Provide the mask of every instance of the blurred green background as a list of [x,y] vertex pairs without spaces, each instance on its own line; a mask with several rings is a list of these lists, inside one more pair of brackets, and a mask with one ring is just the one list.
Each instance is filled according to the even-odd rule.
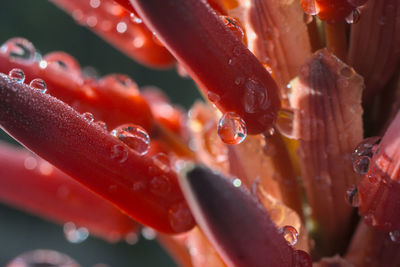
[[[0,43],[4,43],[8,39],[12,37],[24,37],[31,41],[42,54],[52,51],[60,50],[69,53],[78,59],[82,67],[87,66],[92,66],[102,75],[110,73],[124,73],[133,78],[140,86],[149,85],[155,85],[163,89],[174,103],[178,103],[187,108],[199,96],[192,81],[183,79],[177,75],[174,69],[166,71],[157,71],[145,68],[136,63],[109,45],[85,28],[78,25],[67,15],[46,0],[2,0],[0,11]],[[129,245],[124,243],[112,244],[92,237],[80,244],[71,244],[64,237],[62,227],[5,206],[0,203],[0,266],[4,266],[8,261],[18,254],[34,249],[53,249],[67,254],[84,266],[92,266],[99,263],[103,263],[113,267],[146,266],[176,266],[156,242],[141,239],[137,245]],[[11,140],[8,136],[1,131],[0,139]]]

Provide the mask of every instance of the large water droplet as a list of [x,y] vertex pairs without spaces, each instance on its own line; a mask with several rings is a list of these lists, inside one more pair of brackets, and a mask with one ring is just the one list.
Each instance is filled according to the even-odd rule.
[[43,93],[46,93],[47,89],[47,85],[46,84],[42,79],[37,78],[35,79],[34,79],[30,82],[29,86],[35,89],[39,90]]
[[73,259],[66,255],[52,250],[34,250],[22,254],[16,257],[9,262],[5,267],[80,267],[80,265],[73,260]]
[[247,134],[247,130],[246,125],[242,118],[235,113],[231,112],[226,112],[221,118],[218,124],[217,131],[218,135],[224,143],[232,145],[240,144],[246,138]]
[[12,80],[17,82],[19,83],[23,83],[25,79],[25,75],[23,71],[21,69],[15,68],[11,70],[8,75],[9,75],[10,78],[12,78]]
[[400,230],[394,230],[396,231],[389,232],[389,236],[391,240],[395,243],[400,244]]
[[270,103],[266,89],[258,82],[252,79],[248,79],[245,84],[245,93],[243,97],[243,101],[244,107],[246,112],[251,113],[256,113],[261,111],[265,111],[270,105]]
[[354,24],[358,22],[360,18],[360,13],[358,9],[354,9],[345,19],[348,24]]
[[145,155],[148,151],[150,147],[150,138],[145,130],[139,126],[135,125],[123,125],[111,131],[111,134],[126,144],[135,152],[140,156]]
[[127,160],[128,156],[128,152],[127,148],[123,145],[121,145],[117,144],[119,145],[114,145],[111,149],[111,159],[118,161],[119,163],[123,163]]
[[298,240],[298,234],[297,230],[293,227],[289,225],[288,225],[281,227],[280,231],[283,235],[286,241],[292,246],[296,244]]
[[47,64],[46,66],[50,66],[58,69],[62,71],[65,71],[71,73],[71,72],[80,73],[80,68],[79,64],[75,58],[68,54],[63,52],[53,52],[45,55],[44,58]]
[[188,207],[184,202],[183,202],[172,205],[168,212],[169,220],[171,226],[173,230],[179,233],[179,232],[183,232],[188,230],[193,226],[194,220]]
[[360,205],[360,201],[358,191],[358,189],[356,185],[351,185],[346,191],[346,193],[345,198],[348,203],[353,207],[357,207]]
[[220,17],[224,23],[233,33],[240,41],[243,41],[244,37],[244,32],[239,22],[235,19],[231,17],[221,15]]
[[35,48],[31,42],[23,38],[12,38],[7,41],[1,46],[0,51],[1,53],[5,53],[10,59],[10,60],[27,62],[34,61],[35,59],[35,52],[36,52]]
[[168,156],[164,153],[158,153],[152,157],[153,161],[154,164],[164,172],[169,172],[170,170],[170,161]]
[[293,139],[294,136],[293,129],[294,112],[292,110],[283,108],[278,113],[277,119],[276,122],[276,127],[282,135],[288,138]]
[[68,223],[65,223],[63,228],[65,237],[69,242],[74,243],[81,243],[86,240],[89,236],[89,232],[85,227],[81,227],[77,228],[75,224],[71,222],[66,222]]
[[362,175],[368,172],[369,168],[370,160],[372,158],[374,151],[377,148],[380,141],[380,137],[371,137],[363,140],[356,148],[353,152],[352,154],[353,170],[357,173],[361,175]]
[[127,76],[122,74],[111,74],[102,78],[99,82],[101,84],[105,87],[107,87],[124,90],[132,90],[138,93],[138,87],[136,83],[131,79]]

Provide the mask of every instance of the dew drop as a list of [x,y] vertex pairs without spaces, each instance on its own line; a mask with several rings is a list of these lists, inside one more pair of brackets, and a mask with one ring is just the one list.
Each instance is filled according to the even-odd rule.
[[283,235],[286,241],[292,246],[296,244],[298,240],[298,234],[297,230],[293,227],[288,225],[281,227],[280,231]]
[[119,163],[123,163],[127,160],[128,156],[128,151],[126,147],[118,144],[119,145],[114,145],[111,149],[111,159],[118,161]]
[[270,103],[267,92],[266,88],[265,88],[258,82],[252,79],[248,79],[245,84],[245,93],[243,99],[244,108],[247,113],[256,113],[261,111],[265,111],[270,105]]
[[5,53],[10,59],[11,60],[25,62],[30,62],[35,60],[35,52],[36,52],[35,48],[31,42],[23,38],[12,38],[7,41],[1,46],[0,51],[1,53]]
[[354,76],[354,71],[353,69],[348,67],[345,67],[341,69],[340,72],[341,75],[347,78],[350,78],[353,74]]
[[291,109],[282,108],[278,113],[277,119],[276,122],[276,127],[282,135],[283,135],[288,138],[293,139],[293,127],[294,113]]
[[89,236],[89,231],[84,227],[76,227],[76,225],[75,224],[71,222],[68,222],[64,224],[63,229],[65,238],[70,242],[75,244],[84,242]]
[[374,152],[377,148],[380,141],[380,137],[371,137],[363,140],[356,148],[353,152],[352,154],[353,170],[357,173],[361,175],[362,175],[368,172],[370,163],[370,159],[372,158]]
[[29,86],[35,89],[39,90],[43,93],[46,93],[47,89],[46,83],[41,79],[37,78],[35,79],[34,79],[30,82]]
[[172,205],[168,212],[169,221],[172,229],[178,233],[181,232],[187,231],[193,226],[194,222],[194,220],[188,207],[184,202],[181,202],[176,204]]
[[88,112],[86,112],[82,114],[82,117],[87,121],[90,123],[92,123],[94,121],[94,117],[92,113]]
[[240,187],[242,185],[242,181],[238,178],[237,178],[233,180],[232,184],[236,187]]
[[130,147],[136,153],[141,156],[145,155],[148,151],[150,147],[150,138],[147,133],[142,127],[135,125],[122,125],[111,132],[112,135],[116,137]]
[[154,240],[156,238],[157,234],[155,230],[149,227],[146,226],[142,228],[141,233],[143,237],[147,240]]
[[233,33],[240,41],[243,41],[244,37],[244,32],[239,22],[235,19],[231,17],[221,15],[220,17],[224,23]]
[[75,58],[68,54],[63,52],[52,52],[52,53],[45,54],[44,59],[47,64],[46,67],[49,66],[54,67],[62,71],[75,72],[80,72],[80,68],[79,64]]
[[207,95],[208,98],[211,102],[216,103],[220,101],[220,96],[217,94],[213,92],[211,92],[209,91]]
[[152,157],[153,161],[154,164],[164,172],[169,172],[170,170],[170,162],[169,158],[166,154],[161,152],[157,154]]
[[107,126],[107,124],[103,121],[97,121],[96,124],[105,131],[107,132],[108,131]]
[[400,230],[394,230],[396,231],[389,232],[389,236],[392,242],[399,244],[400,244]]
[[25,75],[23,71],[21,69],[15,68],[11,70],[8,75],[9,75],[10,78],[12,78],[12,80],[17,82],[19,83],[23,83],[25,79]]
[[294,252],[295,262],[295,266],[298,267],[312,267],[312,260],[309,254],[306,252],[302,250],[295,250]]
[[123,74],[111,74],[104,77],[99,81],[104,87],[108,87],[113,88],[124,90],[131,90],[139,93],[137,84],[131,79],[127,76]]
[[24,167],[28,170],[32,170],[36,168],[38,164],[36,159],[33,157],[27,157],[24,161]]
[[133,22],[137,24],[141,24],[143,22],[142,19],[133,13],[132,14],[131,12],[130,17],[132,21]]
[[228,112],[223,115],[219,121],[218,125],[217,130],[218,135],[224,143],[232,145],[240,144],[246,138],[247,134],[247,130],[246,125],[242,118],[235,113],[232,112]]
[[262,62],[263,67],[264,67],[271,76],[273,76],[273,71],[271,67],[268,63],[264,62]]
[[33,250],[19,255],[10,261],[5,267],[37,267],[42,266],[55,267],[53,266],[60,267],[80,267],[80,265],[67,255],[58,252],[53,250]]
[[87,16],[86,22],[87,26],[91,27],[95,27],[97,25],[98,21],[97,17],[95,16],[89,16],[88,18]]
[[138,233],[135,232],[132,232],[128,233],[125,237],[125,242],[130,245],[134,245],[135,244],[139,241],[139,237]]
[[360,18],[360,13],[358,9],[354,9],[345,19],[348,24],[354,24],[358,22]]
[[160,176],[154,176],[150,182],[150,190],[154,195],[164,197],[168,195],[170,193],[171,189],[171,184],[168,177],[164,175],[160,175]]
[[116,28],[117,32],[121,34],[126,32],[128,27],[126,23],[124,22],[119,22],[116,26]]
[[358,189],[356,185],[351,185],[346,191],[345,198],[348,204],[353,207],[357,207],[360,205],[360,201],[359,196]]
[[101,1],[99,0],[90,0],[90,6],[93,8],[97,8],[101,5]]

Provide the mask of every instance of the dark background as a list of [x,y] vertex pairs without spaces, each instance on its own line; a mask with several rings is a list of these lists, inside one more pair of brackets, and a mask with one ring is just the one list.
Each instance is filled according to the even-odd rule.
[[[69,53],[78,59],[82,67],[87,66],[93,66],[102,75],[110,73],[123,73],[128,75],[136,81],[140,86],[149,85],[155,85],[163,89],[170,97],[173,102],[189,107],[198,95],[191,81],[180,78],[173,69],[166,71],[156,71],[142,67],[109,45],[85,28],[79,26],[67,15],[46,0],[2,0],[0,10],[0,44],[12,37],[24,37],[31,41],[40,52],[44,54],[51,51],[60,50]],[[53,249],[67,254],[84,266],[92,266],[98,263],[104,263],[113,267],[146,266],[175,266],[166,253],[154,242],[141,239],[137,245],[128,245],[124,243],[112,244],[92,237],[80,244],[70,244],[64,237],[62,227],[48,222],[0,204],[0,266],[4,266],[9,260],[20,253],[34,249]],[[11,140],[4,133],[0,131],[0,139]]]

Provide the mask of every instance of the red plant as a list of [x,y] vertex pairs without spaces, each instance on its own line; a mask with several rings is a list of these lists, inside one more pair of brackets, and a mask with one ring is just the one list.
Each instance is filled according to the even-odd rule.
[[[137,227],[129,218],[158,231],[160,240],[181,266],[312,266],[312,258],[316,266],[396,266],[400,234],[398,190],[398,116],[391,122],[398,109],[400,26],[400,2],[395,0],[339,1],[208,0],[51,0],[58,6],[132,58],[148,66],[162,69],[176,64],[193,79],[206,97],[206,103],[195,103],[187,119],[183,111],[175,107],[157,90],[141,90],[127,75],[109,75],[100,79],[83,75],[76,60],[67,54],[56,52],[37,59],[33,45],[27,40],[19,38],[9,39],[0,49],[0,88],[0,125],[13,137],[48,163],[5,145],[0,146],[4,175],[1,181],[0,200],[61,223],[73,221],[100,237],[111,240],[131,236]],[[383,133],[390,124],[380,144],[377,138],[362,140],[364,136]],[[20,183],[30,183],[30,191],[17,189]],[[95,212],[89,212],[93,203],[97,203]],[[354,207],[359,207],[360,216],[355,216]],[[65,186],[69,194],[58,193]],[[314,18],[304,15],[301,6],[308,15],[319,15]],[[109,217],[110,221],[98,220],[102,216]],[[51,169],[42,172],[43,163]]]

